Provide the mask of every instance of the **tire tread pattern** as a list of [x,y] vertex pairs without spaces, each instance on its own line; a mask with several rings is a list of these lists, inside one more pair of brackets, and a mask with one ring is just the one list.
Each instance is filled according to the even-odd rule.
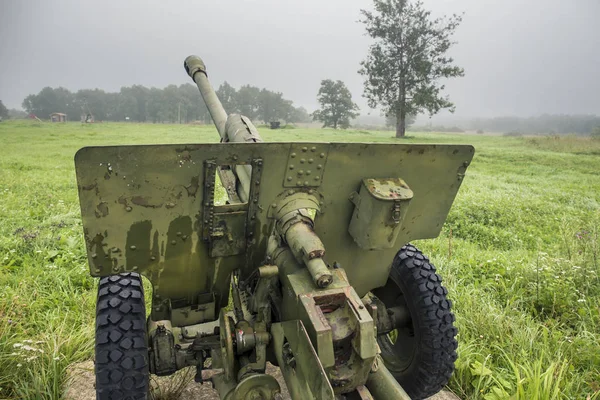
[[392,265],[392,273],[396,279],[403,281],[405,299],[413,305],[412,316],[417,318],[416,325],[418,326],[420,338],[413,368],[409,368],[405,373],[395,374],[397,379],[412,399],[421,399],[429,397],[440,391],[448,382],[454,370],[454,363],[458,357],[456,352],[458,344],[456,340],[457,330],[454,326],[455,317],[451,311],[452,303],[447,297],[448,291],[442,284],[442,279],[436,272],[436,268],[423,253],[410,243],[400,249]]
[[125,273],[101,278],[99,283],[96,310],[96,332],[95,355],[96,395],[98,400],[139,400],[148,398],[149,370],[144,297],[142,281],[139,275],[135,273]]

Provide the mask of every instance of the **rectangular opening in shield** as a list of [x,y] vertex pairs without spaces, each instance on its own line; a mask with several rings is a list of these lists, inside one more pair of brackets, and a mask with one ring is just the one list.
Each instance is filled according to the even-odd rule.
[[244,193],[247,189],[252,169],[251,165],[224,165],[218,167],[216,170],[215,180],[214,201],[214,206],[233,204],[247,204],[247,197]]

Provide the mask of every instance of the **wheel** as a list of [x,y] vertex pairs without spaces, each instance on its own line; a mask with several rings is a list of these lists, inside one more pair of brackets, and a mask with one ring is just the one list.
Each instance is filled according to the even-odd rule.
[[149,380],[149,368],[144,298],[142,281],[139,275],[135,273],[125,273],[102,278],[99,283],[96,311],[95,373],[96,377],[96,391],[98,400],[122,400],[144,399],[148,398]]
[[387,309],[403,309],[409,312],[403,324],[387,334],[379,335],[377,339],[385,365],[412,399],[422,399],[433,395],[441,390],[448,382],[454,370],[454,363],[456,359],[457,342],[455,338],[457,330],[453,325],[455,318],[451,311],[451,301],[446,298],[447,291],[441,284],[442,280],[429,260],[415,247],[409,244],[401,248],[394,259],[389,277],[386,285],[373,291],[374,295],[385,304]]

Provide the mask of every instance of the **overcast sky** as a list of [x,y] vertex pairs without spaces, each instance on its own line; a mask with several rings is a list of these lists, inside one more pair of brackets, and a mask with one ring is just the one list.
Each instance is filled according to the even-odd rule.
[[[187,55],[197,54],[205,60],[210,78],[215,86],[226,80],[235,87],[248,84],[280,91],[288,98],[312,111],[316,106],[316,95],[321,79],[341,79],[348,85],[363,114],[370,112],[362,95],[362,78],[357,71],[370,42],[358,20],[361,8],[370,8],[371,0],[197,0],[193,1],[103,0],[0,0],[0,99],[10,108],[20,108],[24,97],[47,86],[62,86],[74,91],[83,88],[100,88],[111,92],[133,84],[162,87],[191,81],[184,72],[183,61]],[[459,43],[451,50],[458,64],[465,68],[466,76],[447,83],[447,92],[456,103],[458,116],[534,115],[544,113],[600,113],[600,0],[425,0],[425,5],[437,14],[465,12],[464,21],[454,37]]]

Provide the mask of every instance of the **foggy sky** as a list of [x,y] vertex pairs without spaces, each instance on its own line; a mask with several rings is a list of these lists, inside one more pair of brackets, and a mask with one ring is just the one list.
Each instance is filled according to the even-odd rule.
[[[84,88],[100,88],[110,92],[134,84],[159,87],[190,82],[182,66],[186,55],[197,54],[206,62],[209,76],[215,87],[225,80],[236,87],[248,84],[283,92],[284,96],[312,111],[316,108],[316,95],[321,79],[341,79],[348,85],[363,114],[379,112],[369,110],[362,96],[362,78],[357,71],[371,41],[358,21],[361,8],[370,8],[371,0],[198,0],[192,1],[98,0],[0,0],[0,98],[8,108],[20,108],[25,95],[38,92],[45,86],[62,86],[74,91]],[[436,14],[464,12],[464,21],[454,37],[458,42],[451,52],[459,65],[465,68],[466,76],[447,83],[447,92],[457,106],[456,115],[464,116],[534,115],[544,113],[600,113],[600,0],[425,0],[426,6]]]

